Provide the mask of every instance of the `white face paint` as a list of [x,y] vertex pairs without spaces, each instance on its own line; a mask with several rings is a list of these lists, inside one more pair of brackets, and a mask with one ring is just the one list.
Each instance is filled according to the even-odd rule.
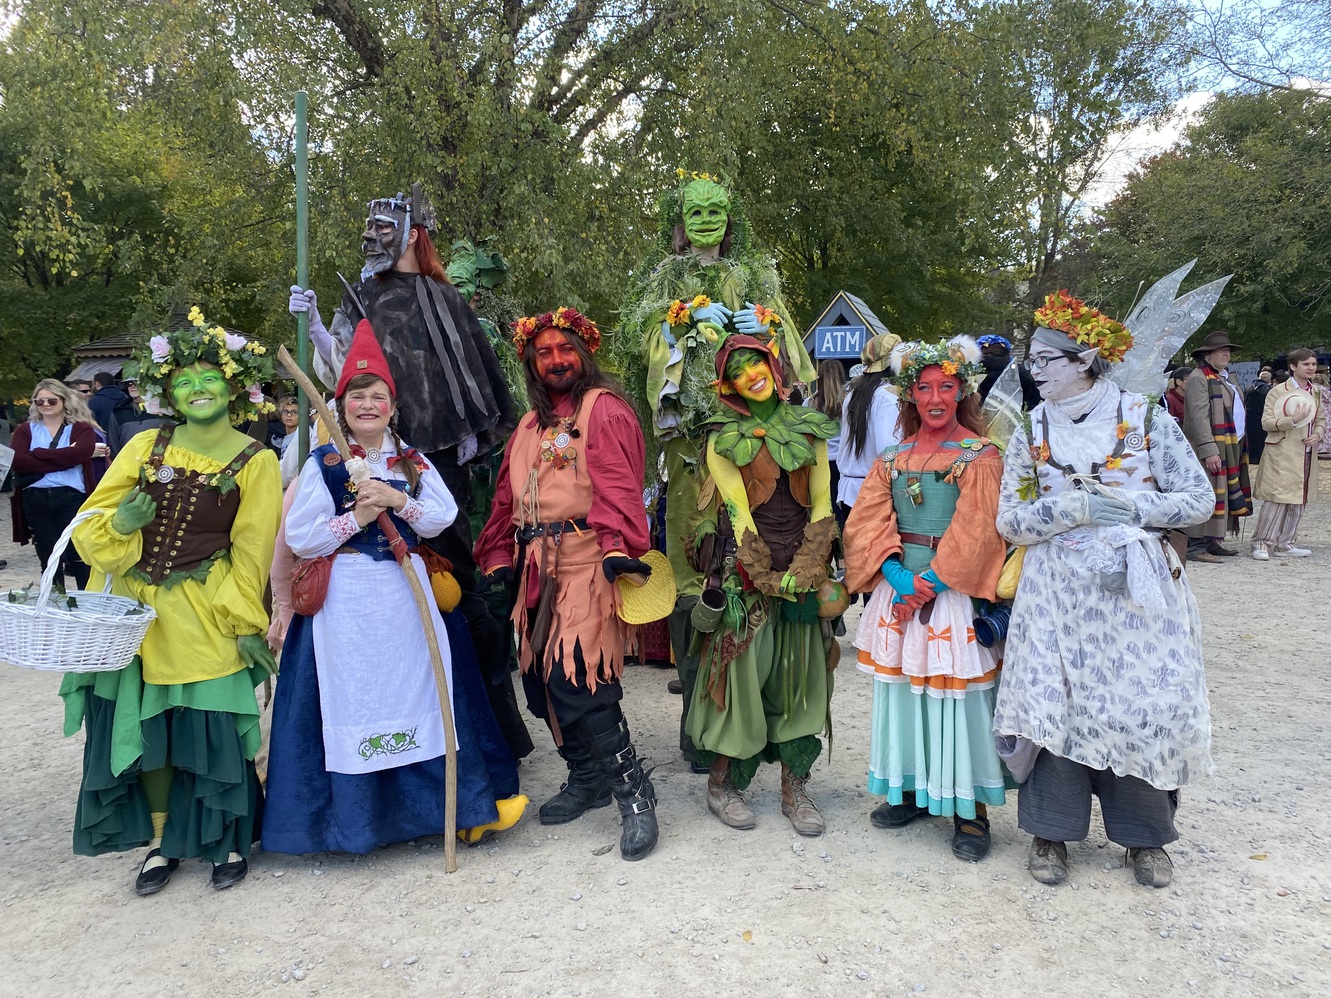
[[1042,398],[1047,401],[1056,401],[1072,397],[1090,389],[1092,382],[1087,373],[1092,360],[1077,358],[1040,343],[1033,343],[1028,353],[1027,364]]

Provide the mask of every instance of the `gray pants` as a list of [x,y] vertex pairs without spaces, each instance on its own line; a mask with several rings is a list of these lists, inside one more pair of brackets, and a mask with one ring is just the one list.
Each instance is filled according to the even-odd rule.
[[694,635],[691,619],[692,610],[699,597],[692,595],[679,597],[668,620],[671,644],[676,666],[682,687],[682,702],[679,743],[681,754],[689,761],[695,761],[697,757],[696,747],[685,731],[688,712],[693,696],[700,658],[698,654],[688,654]]
[[1092,793],[1099,798],[1106,832],[1111,840],[1127,848],[1161,847],[1179,838],[1173,821],[1178,799],[1177,790],[1159,790],[1139,778],[1118,776],[1109,770],[1095,770],[1044,750],[1039,753],[1030,776],[1020,788],[1018,798],[1018,826],[1033,836],[1056,842],[1080,841],[1089,834]]

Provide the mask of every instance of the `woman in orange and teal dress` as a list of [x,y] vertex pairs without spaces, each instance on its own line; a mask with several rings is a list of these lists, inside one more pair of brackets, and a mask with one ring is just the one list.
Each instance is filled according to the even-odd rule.
[[900,444],[888,447],[873,465],[849,517],[845,537],[848,589],[871,593],[856,636],[859,668],[874,677],[868,790],[887,799],[869,815],[875,827],[899,828],[928,815],[954,818],[953,853],[962,860],[979,861],[990,851],[988,806],[1004,804],[1008,780],[993,743],[992,720],[1000,662],[998,651],[976,640],[976,612],[998,600],[994,591],[1004,563],[1005,545],[994,528],[1003,458],[984,436],[977,385],[982,373],[977,345],[967,337],[939,344],[903,343],[893,349],[891,368],[900,391]]

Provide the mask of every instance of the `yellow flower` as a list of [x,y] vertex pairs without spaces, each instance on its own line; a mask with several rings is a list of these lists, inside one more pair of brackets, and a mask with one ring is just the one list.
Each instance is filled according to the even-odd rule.
[[958,369],[957,364],[950,360],[946,360],[941,363],[940,367],[944,375],[951,377],[956,375]]
[[676,300],[669,308],[667,314],[667,322],[672,326],[679,326],[687,324],[691,320],[690,308],[681,301]]
[[1109,470],[1116,470],[1122,467],[1122,457],[1114,457],[1112,456],[1107,458],[1104,467]]
[[188,321],[195,326],[201,328],[206,325],[206,320],[197,305],[191,307],[188,317]]
[[1117,439],[1121,440],[1125,438],[1129,428],[1129,423],[1125,420],[1117,425],[1116,432]]
[[711,301],[709,297],[703,294],[699,294],[693,298],[689,307],[695,309],[705,307],[711,304]]

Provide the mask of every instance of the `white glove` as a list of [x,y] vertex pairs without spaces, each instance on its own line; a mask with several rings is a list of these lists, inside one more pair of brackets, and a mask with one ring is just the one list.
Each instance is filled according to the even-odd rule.
[[320,355],[331,365],[332,359],[332,339],[318,311],[316,292],[312,289],[301,289],[297,284],[290,287],[288,312],[294,316],[309,313],[309,332],[311,341]]

